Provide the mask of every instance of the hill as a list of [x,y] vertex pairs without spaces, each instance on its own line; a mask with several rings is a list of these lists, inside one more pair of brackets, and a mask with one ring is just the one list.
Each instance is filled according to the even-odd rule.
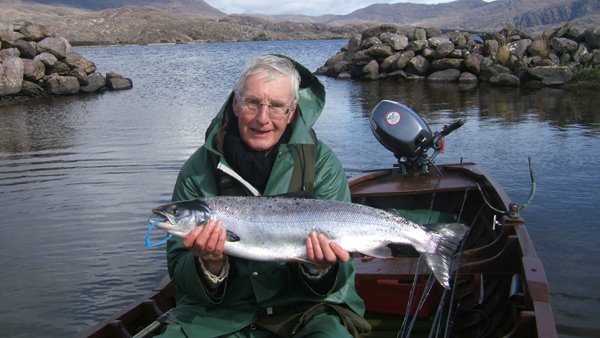
[[371,25],[386,23],[401,25],[458,30],[483,31],[497,31],[512,23],[520,30],[532,32],[554,29],[570,22],[583,29],[600,22],[600,0],[498,0],[490,3],[479,0],[463,0],[433,5],[426,5],[410,3],[375,4],[344,15],[302,16],[298,15],[266,16],[227,15],[200,0],[0,0],[0,20],[9,22],[30,21],[51,27],[58,35],[63,36],[74,43],[92,44],[180,42],[344,38],[362,31]]

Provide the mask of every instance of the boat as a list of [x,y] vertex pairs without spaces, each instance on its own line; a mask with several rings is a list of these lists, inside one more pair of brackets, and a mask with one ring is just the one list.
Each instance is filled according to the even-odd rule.
[[[523,219],[519,213],[523,206],[514,203],[485,169],[475,163],[468,162],[437,164],[434,160],[443,147],[443,138],[463,124],[459,120],[433,133],[424,120],[410,108],[399,103],[384,100],[377,105],[370,115],[371,127],[380,142],[394,153],[397,163],[389,168],[368,170],[348,178],[353,202],[393,211],[420,224],[458,221],[470,227],[454,262],[454,271],[450,288],[446,289],[436,282],[426,265],[415,252],[399,247],[393,247],[398,257],[390,260],[355,256],[357,290],[365,302],[367,319],[373,328],[368,337],[557,337],[548,284],[542,262],[537,256]],[[166,276],[153,291],[113,316],[78,336],[94,338],[115,337],[151,337],[160,332],[166,315],[175,305],[175,291],[170,279]],[[532,173],[532,197],[535,190],[535,184]]]

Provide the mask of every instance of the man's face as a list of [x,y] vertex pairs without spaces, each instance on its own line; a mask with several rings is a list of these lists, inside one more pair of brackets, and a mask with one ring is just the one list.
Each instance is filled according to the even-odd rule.
[[[288,77],[282,77],[269,81],[265,80],[266,73],[258,73],[247,78],[241,93],[234,97],[233,110],[238,119],[238,127],[241,138],[245,144],[255,151],[267,151],[277,144],[282,136],[288,124],[292,122],[297,107],[293,101],[293,95],[291,85],[291,79]],[[270,108],[265,104],[289,106],[289,112],[285,115],[279,117],[275,117],[269,112]],[[258,106],[258,109],[251,109],[248,105],[244,103],[243,99],[254,102],[260,101],[263,105]]]

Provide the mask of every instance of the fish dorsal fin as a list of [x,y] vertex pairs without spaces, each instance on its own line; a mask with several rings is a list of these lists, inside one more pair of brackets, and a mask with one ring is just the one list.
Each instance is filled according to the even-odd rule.
[[275,195],[271,196],[273,197],[290,198],[312,199],[315,199],[315,196],[311,193],[307,191],[298,191],[296,192],[291,192]]

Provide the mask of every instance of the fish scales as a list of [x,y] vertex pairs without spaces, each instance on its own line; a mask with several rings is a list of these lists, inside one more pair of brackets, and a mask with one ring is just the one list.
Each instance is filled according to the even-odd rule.
[[202,197],[192,200],[173,203],[155,208],[152,211],[163,219],[156,226],[175,235],[183,237],[196,226],[201,226],[210,218],[220,220],[235,240],[226,242],[224,251],[230,255],[253,260],[266,261],[295,261],[306,262],[306,252],[305,241],[312,230],[322,233],[346,250],[382,258],[389,258],[392,254],[389,244],[411,245],[414,249],[424,256],[430,268],[443,286],[449,287],[451,258],[468,230],[464,225],[453,223],[429,227],[419,225],[387,211],[359,204],[335,201],[285,197],[224,197]]

